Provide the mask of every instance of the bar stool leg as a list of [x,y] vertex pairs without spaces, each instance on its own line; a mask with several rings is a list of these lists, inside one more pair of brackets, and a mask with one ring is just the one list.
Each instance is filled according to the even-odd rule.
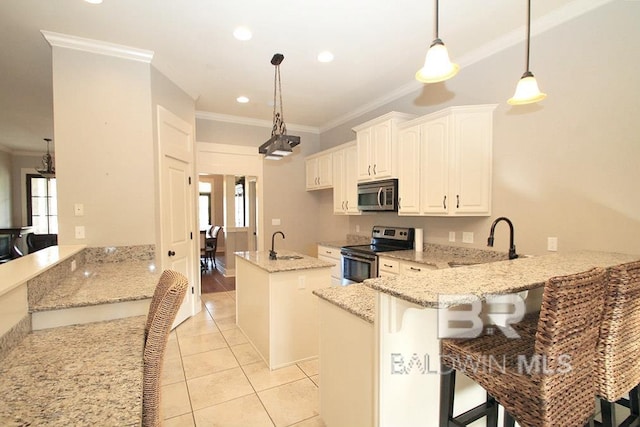
[[440,400],[439,423],[439,427],[449,427],[449,422],[453,416],[454,391],[455,389],[455,369],[449,367],[441,363],[440,372],[441,372],[440,385]]
[[640,417],[640,385],[638,385],[629,392],[630,408],[631,415],[638,417]]
[[505,409],[504,413],[504,417],[503,426],[506,427],[515,427],[515,420]]
[[616,421],[615,410],[615,403],[610,402],[604,399],[601,399],[601,407],[602,427],[617,427],[618,425]]
[[489,408],[486,415],[486,427],[497,427],[498,419],[498,404],[494,397],[487,393],[486,394],[486,401]]

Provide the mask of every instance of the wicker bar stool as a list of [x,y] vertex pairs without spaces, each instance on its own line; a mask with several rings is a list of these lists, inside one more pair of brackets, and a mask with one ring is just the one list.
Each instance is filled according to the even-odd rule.
[[593,379],[596,345],[598,338],[604,301],[605,273],[603,269],[595,268],[588,271],[572,275],[550,278],[545,284],[540,315],[535,334],[522,334],[519,339],[510,339],[499,333],[471,339],[441,339],[441,358],[442,366],[440,427],[462,426],[460,418],[453,416],[453,387],[456,371],[462,372],[484,388],[505,410],[505,426],[513,425],[514,417],[522,427],[577,427],[587,424],[592,425],[592,417],[595,407],[596,386]]
[[[143,377],[143,412],[142,427],[155,427],[161,425],[160,402],[160,383],[165,351],[171,328],[181,304],[184,299],[188,286],[188,279],[178,272],[166,270],[163,274],[159,283],[165,286],[169,283],[164,294],[160,290],[158,303],[154,308],[145,344],[143,359],[144,364]],[[166,278],[166,282],[162,282],[162,278]]]
[[[608,427],[617,426],[615,410],[615,402],[630,408],[630,414],[620,425],[628,426],[640,424],[640,402],[638,396],[640,375],[640,260],[608,269],[608,280],[602,321],[596,355],[597,393],[601,400],[602,425]],[[622,399],[629,392],[629,399]]]

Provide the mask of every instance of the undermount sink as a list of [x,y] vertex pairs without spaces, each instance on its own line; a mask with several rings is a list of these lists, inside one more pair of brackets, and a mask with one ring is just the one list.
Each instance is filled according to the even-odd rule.
[[290,260],[303,259],[303,256],[295,255],[284,255],[282,256],[277,256],[276,260]]

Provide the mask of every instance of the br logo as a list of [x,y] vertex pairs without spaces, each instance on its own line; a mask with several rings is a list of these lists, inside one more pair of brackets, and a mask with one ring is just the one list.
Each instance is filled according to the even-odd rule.
[[[493,333],[493,326],[498,328],[507,338],[519,338],[519,334],[513,329],[512,324],[520,322],[526,313],[525,300],[517,294],[508,294],[504,295],[488,295],[483,303],[476,295],[463,295],[467,302],[443,309],[438,309],[438,338],[476,338],[485,330],[485,333]],[[447,296],[443,296],[438,299],[443,303],[452,301]],[[486,325],[492,326],[484,330]],[[456,299],[462,295],[456,295]]]

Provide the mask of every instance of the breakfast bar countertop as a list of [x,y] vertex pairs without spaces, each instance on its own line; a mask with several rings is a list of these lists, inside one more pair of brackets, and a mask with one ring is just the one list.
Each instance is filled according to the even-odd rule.
[[304,255],[295,252],[283,250],[278,250],[277,255],[278,259],[274,260],[269,259],[269,251],[247,251],[235,252],[236,256],[243,259],[256,266],[270,273],[274,273],[299,270],[319,268],[330,268],[334,264],[320,260],[317,258]]
[[368,287],[424,307],[443,308],[472,301],[478,298],[483,299],[490,294],[508,294],[542,287],[547,279],[556,276],[560,276],[582,272],[594,267],[608,267],[640,259],[640,255],[587,251],[576,251],[485,263],[456,268],[432,270],[428,275],[416,276],[403,275],[370,279],[363,282]]
[[84,425],[116,425],[121,426],[140,425],[142,416],[143,358],[145,315],[115,320],[48,329],[31,333],[3,359],[0,371],[0,425],[36,425],[59,426]]

